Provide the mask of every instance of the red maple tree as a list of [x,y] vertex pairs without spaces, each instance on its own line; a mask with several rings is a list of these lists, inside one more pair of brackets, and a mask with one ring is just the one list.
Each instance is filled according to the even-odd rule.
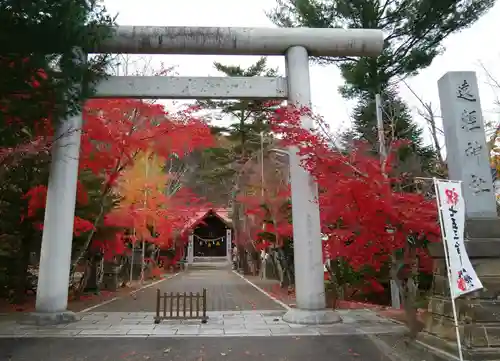
[[[208,127],[204,122],[185,114],[169,114],[162,105],[135,100],[113,99],[98,99],[88,101],[84,109],[84,125],[81,143],[80,164],[80,172],[87,171],[104,178],[99,195],[102,204],[100,213],[93,215],[93,219],[86,220],[75,217],[75,234],[88,233],[87,241],[76,261],[83,256],[90,245],[94,232],[104,216],[103,200],[111,194],[118,178],[125,169],[133,165],[135,157],[142,152],[151,151],[166,159],[173,155],[181,159],[195,149],[211,146],[213,140]],[[29,218],[45,207],[47,189],[45,185],[38,185],[24,195],[28,200],[28,211],[26,217]],[[129,229],[130,216],[136,220],[142,217],[139,210],[129,209],[127,214],[121,214],[114,217],[114,223],[108,218],[106,224]],[[169,220],[158,225],[165,233],[181,221],[183,212],[178,215],[170,210],[170,214],[157,215]],[[123,248],[123,244],[117,241],[123,238],[119,232],[106,246],[100,245],[115,255]],[[89,197],[84,185],[82,181],[78,185],[77,199],[80,205]],[[43,225],[37,223],[36,227],[41,229]],[[49,127],[48,135],[52,133]]]
[[49,123],[45,118],[53,112],[53,103],[49,101],[54,96],[51,81],[44,69],[40,68],[41,64],[39,57],[24,57],[12,55],[0,55],[0,68],[8,72],[8,76],[4,80],[8,90],[0,95],[0,121],[7,137],[3,137],[3,143],[0,147],[0,166],[10,167],[15,166],[24,158],[36,156],[42,152],[47,152],[50,148],[50,139],[39,131],[42,124]]
[[[406,249],[409,243],[425,240],[432,242],[439,241],[439,229],[435,201],[427,199],[420,194],[398,191],[396,185],[401,182],[401,178],[386,176],[391,173],[396,160],[395,155],[399,144],[393,144],[393,151],[383,165],[377,157],[370,154],[368,147],[361,142],[350,153],[345,153],[332,146],[331,142],[318,132],[302,129],[300,122],[301,115],[311,115],[307,109],[295,109],[290,107],[280,109],[270,117],[274,132],[280,134],[282,145],[295,147],[303,158],[303,165],[312,175],[318,184],[322,231],[326,239],[323,243],[324,257],[330,259],[345,258],[356,271],[368,267],[376,271],[388,263],[393,252]],[[416,252],[421,267],[427,267],[431,264],[425,247],[417,247]],[[408,264],[415,261],[408,259]]]
[[292,236],[291,212],[290,197],[291,195],[289,186],[282,184],[274,189],[268,184],[265,192],[259,196],[255,195],[241,195],[237,197],[237,201],[241,204],[248,219],[245,223],[247,229],[241,235],[237,242],[244,244],[253,243],[254,248],[259,251],[272,245],[278,247],[283,246],[283,242]]

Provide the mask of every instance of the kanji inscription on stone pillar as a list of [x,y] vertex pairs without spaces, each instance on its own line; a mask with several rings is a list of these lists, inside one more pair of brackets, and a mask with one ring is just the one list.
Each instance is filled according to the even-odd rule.
[[473,218],[496,217],[496,199],[493,184],[493,173],[490,165],[488,148],[486,142],[485,131],[476,76],[474,72],[447,72],[438,82],[439,93],[445,138],[449,180],[462,180],[464,197],[466,204],[466,217]]

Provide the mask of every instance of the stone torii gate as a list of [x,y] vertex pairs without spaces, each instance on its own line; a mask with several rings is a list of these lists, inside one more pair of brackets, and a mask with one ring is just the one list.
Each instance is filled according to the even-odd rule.
[[[225,55],[284,55],[286,59],[286,78],[252,77],[178,77],[130,76],[112,77],[100,84],[95,97],[102,98],[228,99],[285,99],[297,106],[311,106],[309,67],[309,56],[378,56],[383,49],[383,34],[381,30],[365,29],[251,28],[161,27],[119,26],[111,37],[98,48],[83,50],[95,53]],[[71,260],[71,251],[82,118],[80,114],[61,123],[55,135],[63,135],[54,145],[53,150],[41,251],[36,310],[32,318],[38,324],[71,322],[77,317],[67,310],[68,285]],[[319,209],[314,201],[317,196],[317,187],[310,175],[300,165],[300,159],[295,150],[290,150],[290,163],[297,308],[283,316],[286,321],[307,324],[340,322],[339,316],[332,311],[325,310],[325,303]],[[302,125],[306,128],[312,128],[312,119],[304,115]]]

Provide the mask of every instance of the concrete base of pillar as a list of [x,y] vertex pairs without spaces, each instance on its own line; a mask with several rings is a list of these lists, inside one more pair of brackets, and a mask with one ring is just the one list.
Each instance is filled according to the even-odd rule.
[[328,309],[320,310],[308,310],[292,308],[283,316],[283,320],[288,323],[309,325],[330,324],[341,323],[342,320],[339,314],[333,310]]
[[70,311],[65,311],[61,312],[55,312],[51,313],[39,312],[34,312],[29,314],[24,318],[19,322],[23,324],[42,326],[64,324],[75,322],[79,319],[75,313]]

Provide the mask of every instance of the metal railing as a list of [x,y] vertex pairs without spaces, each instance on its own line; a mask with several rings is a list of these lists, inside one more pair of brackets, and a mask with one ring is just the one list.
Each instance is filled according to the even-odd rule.
[[188,293],[172,292],[169,293],[165,292],[162,296],[160,289],[157,289],[156,306],[156,314],[154,319],[154,323],[157,324],[164,320],[174,319],[175,320],[200,319],[202,323],[206,323],[208,319],[206,312],[207,310],[207,290],[204,288],[201,295],[198,291],[195,295],[193,292]]

